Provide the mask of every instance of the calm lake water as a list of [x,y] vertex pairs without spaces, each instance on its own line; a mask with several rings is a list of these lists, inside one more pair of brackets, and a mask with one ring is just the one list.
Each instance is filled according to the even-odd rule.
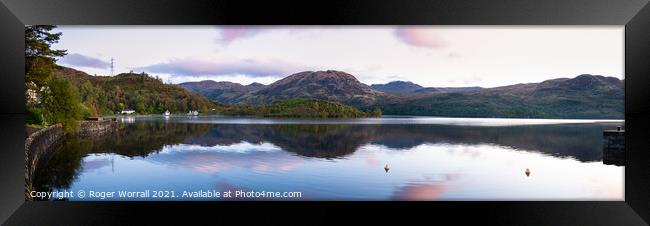
[[[155,117],[119,118],[121,130],[102,138],[86,139],[67,137],[61,147],[36,177],[37,191],[85,191],[86,197],[81,198],[76,195],[68,200],[328,200],[623,200],[624,182],[624,167],[602,164],[603,130],[623,125],[624,121],[512,119],[475,119],[420,117],[390,117],[366,119],[334,119],[330,120],[238,118],[210,116],[194,117],[178,116],[169,118]],[[300,197],[262,197],[223,197],[225,191],[239,192],[300,192]],[[119,191],[143,191],[149,190],[148,197],[120,197]],[[116,192],[113,197],[88,197],[90,192]],[[206,197],[206,191],[221,192],[221,198]],[[154,192],[168,197],[154,198]],[[184,191],[195,196],[181,197]]]

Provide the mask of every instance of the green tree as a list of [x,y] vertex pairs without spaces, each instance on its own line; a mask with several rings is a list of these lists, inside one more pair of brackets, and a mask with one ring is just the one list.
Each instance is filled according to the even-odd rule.
[[55,57],[60,57],[65,55],[65,50],[54,50],[50,48],[52,44],[58,42],[61,33],[49,33],[56,26],[42,25],[25,26],[25,47],[26,93],[32,98],[31,101],[27,101],[27,118],[26,122],[30,124],[36,124],[46,126],[53,122],[50,117],[52,114],[45,104],[43,100],[51,97],[50,89],[44,89],[51,77],[56,61]]
[[66,50],[55,50],[51,49],[51,45],[58,42],[62,33],[51,33],[50,31],[57,27],[50,25],[34,25],[25,27],[25,38],[26,82],[34,82],[38,87],[45,86],[51,77],[52,71],[55,67],[56,57],[61,57],[66,55]]
[[45,117],[46,113],[46,111],[42,109],[44,108],[35,107],[31,107],[27,109],[26,119],[26,123],[29,124],[43,126],[49,125]]
[[143,96],[138,96],[134,99],[133,104],[135,111],[139,113],[140,114],[146,113],[146,109],[145,100]]
[[377,107],[375,109],[370,112],[369,116],[374,117],[381,117],[382,113],[381,109]]
[[63,125],[65,132],[73,132],[78,130],[78,120],[82,118],[83,111],[78,92],[71,82],[66,79],[57,78],[52,80],[48,83],[49,93],[44,100],[44,107],[48,111],[46,115],[47,121],[52,122],[60,123]]

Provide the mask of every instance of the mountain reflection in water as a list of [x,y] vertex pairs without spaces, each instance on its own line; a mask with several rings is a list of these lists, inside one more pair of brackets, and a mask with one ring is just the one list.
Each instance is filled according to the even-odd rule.
[[[227,124],[187,122],[161,119],[125,121],[120,130],[106,137],[92,139],[66,138],[63,146],[38,173],[36,180],[38,190],[85,189],[91,188],[108,190],[120,188],[136,189],[247,189],[303,192],[303,199],[326,200],[395,200],[570,199],[622,200],[622,167],[602,165],[602,130],[613,126],[604,123],[501,126],[473,126],[418,124]],[[535,169],[535,174],[528,177],[522,173],[526,168]],[[384,166],[388,164],[391,170],[385,172]]]

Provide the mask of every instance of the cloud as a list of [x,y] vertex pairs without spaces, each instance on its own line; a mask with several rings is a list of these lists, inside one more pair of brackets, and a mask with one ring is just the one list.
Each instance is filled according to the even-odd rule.
[[447,44],[441,36],[440,32],[434,29],[421,27],[399,27],[395,29],[394,34],[399,40],[408,45],[419,47],[437,49],[444,48]]
[[[245,141],[229,145],[224,145],[206,146],[185,144],[175,145],[166,145],[160,153],[147,157],[147,160],[158,163],[170,166],[181,167],[187,168],[197,172],[208,173],[224,172],[230,170],[241,168],[249,169],[258,172],[270,171],[279,172],[285,172],[303,166],[304,160],[281,151],[278,147],[271,143],[252,144]],[[249,161],[255,159],[259,161]]]
[[134,69],[138,71],[145,71],[153,73],[159,73],[170,74],[176,76],[214,76],[237,75],[243,75],[251,77],[257,77],[280,76],[291,74],[310,69],[304,66],[293,63],[275,59],[255,59],[251,58],[238,60],[239,59],[211,59],[185,58],[183,59],[173,59],[167,62],[155,64]]
[[447,56],[449,58],[458,58],[462,57],[461,54],[460,54],[457,52],[451,51],[453,52],[449,52]]
[[406,200],[421,201],[436,200],[440,199],[445,192],[447,192],[448,188],[445,182],[441,181],[427,181],[423,182],[411,182],[404,186],[398,187],[394,192],[392,198],[396,200]]
[[84,67],[97,68],[102,69],[106,69],[110,67],[110,63],[106,61],[92,57],[83,55],[82,54],[72,53],[74,54],[69,54],[64,57],[60,62],[71,66]]
[[269,29],[257,27],[233,26],[228,26],[219,28],[220,36],[218,39],[219,42],[227,45],[237,40],[242,39],[249,38],[259,34],[260,33]]
[[101,169],[102,168],[107,167],[111,165],[111,160],[107,157],[103,157],[105,158],[91,159],[87,159],[83,160],[82,165],[84,171],[89,172]]

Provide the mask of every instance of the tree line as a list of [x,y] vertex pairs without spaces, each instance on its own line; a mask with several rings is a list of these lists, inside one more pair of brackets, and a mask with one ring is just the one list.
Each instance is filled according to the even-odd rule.
[[312,118],[346,118],[369,117],[380,117],[382,113],[379,108],[371,109],[373,110],[362,111],[354,107],[339,103],[316,99],[306,99],[295,98],[291,99],[287,99],[275,102],[271,104],[263,105],[231,105],[223,107],[220,111],[220,113],[230,115],[252,115],[262,117],[289,117]]

